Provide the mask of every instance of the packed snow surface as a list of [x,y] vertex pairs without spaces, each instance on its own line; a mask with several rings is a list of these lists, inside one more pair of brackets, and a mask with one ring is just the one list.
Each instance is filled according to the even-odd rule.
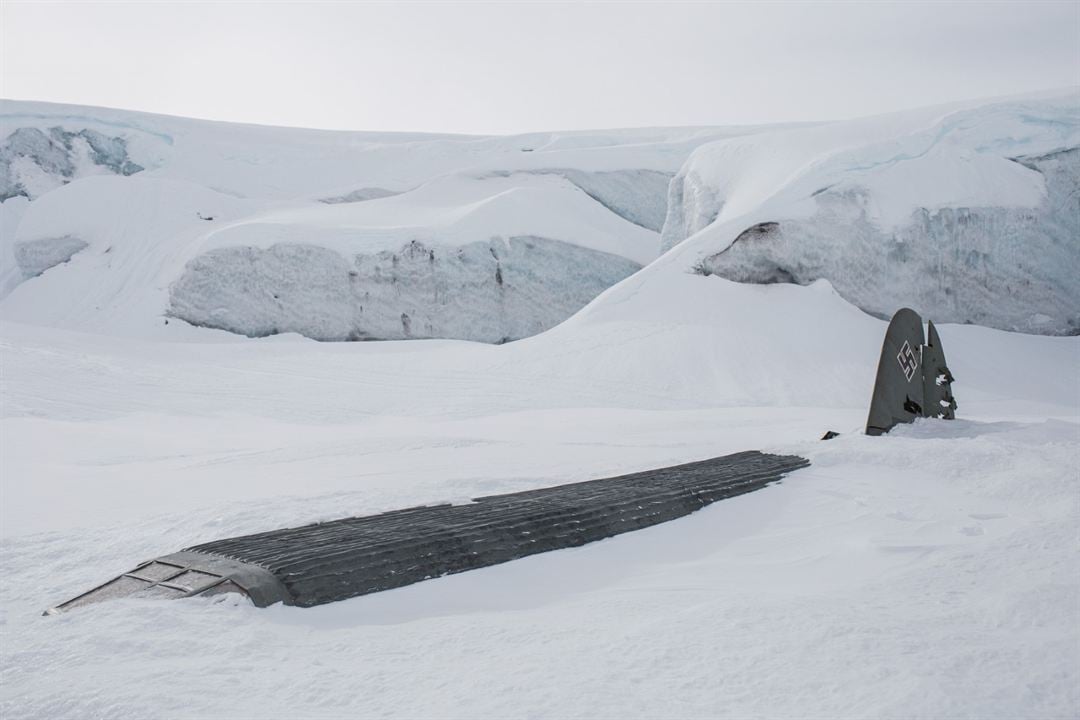
[[[922,420],[875,439],[862,434],[885,323],[854,306],[830,282],[743,284],[693,270],[749,226],[783,220],[745,208],[654,259],[635,257],[635,233],[653,233],[647,216],[620,215],[625,175],[605,176],[603,192],[559,171],[673,173],[708,131],[545,134],[509,139],[356,136],[336,166],[343,135],[199,124],[96,110],[95,129],[125,135],[136,120],[156,160],[126,147],[143,172],[78,178],[33,199],[17,196],[2,205],[21,242],[51,239],[34,255],[50,268],[18,283],[0,307],[0,715],[6,718],[167,717],[616,718],[876,717],[1075,718],[1080,712],[1080,338],[1025,335],[972,325],[939,323],[959,405],[957,421]],[[240,598],[111,602],[52,618],[41,611],[159,554],[214,539],[416,505],[540,487],[691,461],[748,449],[799,454],[813,463],[777,484],[645,531],[316,608],[255,608]],[[502,346],[445,339],[371,343],[319,343],[293,332],[255,339],[166,317],[170,303],[216,297],[225,284],[177,293],[177,280],[215,254],[249,253],[255,264],[304,244],[364,266],[420,246],[446,259],[504,252],[531,235],[511,209],[518,194],[565,209],[592,229],[571,239],[555,237],[563,218],[524,217],[545,225],[549,240],[644,268],[615,283],[555,328]],[[305,161],[326,163],[325,188],[296,176]],[[377,203],[407,203],[417,220],[384,215]],[[476,217],[501,228],[498,240],[467,231]],[[224,160],[215,177],[194,160],[204,151]],[[475,200],[439,206],[435,186]],[[271,141],[283,142],[279,164],[261,152]],[[54,109],[23,121],[58,126]],[[87,244],[63,261],[65,237]],[[303,137],[304,154],[282,139]]]
[[[1072,717],[1080,708],[1080,556],[1077,552],[1080,410],[1076,377],[1080,339],[1016,335],[972,326],[941,326],[960,404],[960,421],[925,421],[878,439],[861,435],[884,324],[847,304],[826,284],[751,286],[687,274],[668,261],[647,267],[553,331],[501,347],[448,341],[322,344],[291,336],[210,344],[184,342],[207,331],[171,324],[172,340],[128,340],[6,322],[3,334],[3,530],[0,706],[5,717],[296,716],[481,717]],[[316,521],[574,481],[752,449],[803,454],[814,464],[767,490],[717,504],[689,518],[595,544],[313,609],[257,609],[240,601],[111,602],[55,618],[40,611],[147,559],[197,542]],[[843,432],[835,441],[817,440],[829,428]]]

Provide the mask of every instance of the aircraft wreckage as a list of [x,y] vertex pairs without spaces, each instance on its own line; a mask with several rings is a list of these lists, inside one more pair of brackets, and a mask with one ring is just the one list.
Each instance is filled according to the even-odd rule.
[[308,607],[403,586],[427,579],[501,563],[542,552],[581,545],[684,516],[719,500],[754,491],[809,463],[801,457],[745,452],[723,457],[661,469],[522,492],[478,498],[467,504],[418,507],[364,517],[352,518],[210,542],[147,562],[99,587],[58,606],[53,613],[115,597],[182,597],[240,591],[260,607],[278,602]]
[[910,308],[904,308],[895,313],[888,327],[882,349],[865,434],[876,436],[886,433],[899,423],[909,423],[920,417],[954,419],[957,405],[950,388],[954,379],[946,364],[941,340],[932,321],[928,325],[928,341],[924,341],[922,318]]
[[[276,603],[310,607],[514,560],[538,553],[578,546],[682,517],[717,501],[755,491],[810,463],[803,457],[748,451],[687,464],[521,492],[477,498],[469,503],[424,506],[207,542],[139,564],[136,568],[47,611],[51,614],[118,597],[171,598],[240,593],[262,608]],[[925,343],[920,316],[905,308],[893,316],[884,341],[866,432],[878,436],[897,424],[921,417],[953,418],[956,405],[951,393],[952,376],[945,365],[940,338],[931,322]]]

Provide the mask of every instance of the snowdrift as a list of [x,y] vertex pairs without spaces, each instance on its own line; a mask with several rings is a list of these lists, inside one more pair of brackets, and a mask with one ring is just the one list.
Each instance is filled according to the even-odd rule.
[[478,178],[454,176],[434,180],[411,192],[365,202],[323,204],[267,213],[230,225],[203,238],[201,253],[189,262],[170,290],[168,314],[196,325],[219,328],[254,337],[293,331],[320,340],[451,338],[503,342],[542,332],[573,314],[603,290],[631,274],[656,256],[657,234],[616,215],[560,175],[521,175]]
[[668,215],[663,231],[664,249],[694,237],[697,271],[748,283],[807,282],[827,278],[842,296],[868,312],[885,317],[904,304],[938,321],[968,323],[1041,334],[1080,333],[1080,208],[1080,92],[1070,91],[1009,100],[974,102],[719,141],[698,148],[671,184]]

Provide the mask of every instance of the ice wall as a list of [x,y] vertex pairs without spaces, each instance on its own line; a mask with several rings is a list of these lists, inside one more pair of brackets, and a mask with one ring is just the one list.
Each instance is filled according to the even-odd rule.
[[434,246],[413,241],[398,250],[348,256],[313,245],[279,244],[263,249],[251,246],[213,249],[191,260],[170,290],[168,314],[194,324],[256,337],[291,332],[320,340],[371,340],[425,338],[452,338],[501,343],[542,332],[567,318],[608,287],[636,271],[641,266],[628,259],[550,239],[529,236],[469,243],[459,247]]
[[1080,120],[1080,94],[1064,93],[1053,97],[927,110],[715,143],[698,149],[671,184],[668,216],[661,236],[664,250],[693,237],[697,272],[746,283],[808,283],[825,278],[846,299],[871,314],[886,317],[905,305],[938,322],[971,323],[1009,330],[1054,335],[1080,334]]
[[569,169],[559,172],[565,177],[580,188],[592,198],[623,218],[640,226],[658,232],[663,226],[666,214],[668,186],[673,174],[664,172],[643,169],[601,172],[591,172]]
[[43,238],[36,240],[19,242],[14,245],[14,256],[16,263],[24,278],[31,278],[36,277],[55,266],[69,261],[76,253],[86,248],[88,244],[81,239],[69,236],[53,238]]
[[1033,209],[992,207],[917,209],[907,223],[885,231],[868,216],[869,196],[857,190],[827,191],[818,196],[818,212],[809,218],[756,225],[741,234],[730,247],[704,259],[699,267],[705,273],[749,283],[793,282],[804,285],[821,278],[830,280],[843,297],[870,313],[883,317],[906,305],[939,322],[966,323],[1040,334],[1080,334],[1080,149],[1075,148],[1019,161],[1045,176],[1047,192],[1046,200]]
[[14,129],[0,145],[0,202],[20,196],[32,199],[81,175],[106,172],[121,175],[131,175],[145,169],[129,157],[127,139],[121,135],[110,136],[89,128],[72,131],[59,126],[49,128],[21,127]]

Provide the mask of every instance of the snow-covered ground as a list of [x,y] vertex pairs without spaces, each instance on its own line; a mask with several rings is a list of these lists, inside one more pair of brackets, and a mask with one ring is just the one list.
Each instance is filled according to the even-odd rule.
[[[632,220],[615,213],[628,175],[607,176],[601,189],[552,170],[588,154],[594,172],[674,172],[705,131],[619,131],[622,145],[602,133],[514,138],[515,168],[482,156],[463,174],[454,157],[511,141],[409,138],[398,185],[347,171],[332,148],[344,135],[312,133],[308,149],[323,147],[327,188],[313,192],[281,168],[306,161],[285,143],[280,163],[249,171],[241,160],[224,164],[214,189],[180,142],[182,121],[141,119],[169,166],[128,145],[132,161],[151,168],[127,177],[82,177],[35,198],[7,200],[22,240],[79,236],[89,247],[16,287],[0,304],[0,711],[3,718],[295,717],[716,717],[1073,718],[1080,706],[1080,338],[1025,335],[970,325],[939,324],[960,407],[957,421],[923,421],[875,439],[861,434],[885,324],[848,303],[830,283],[750,285],[693,272],[714,251],[719,228],[740,226],[754,210],[689,238],[658,259],[634,258],[633,241],[619,246],[617,257],[646,267],[606,289],[574,316],[546,331],[505,346],[450,340],[321,344],[291,332],[257,339],[163,318],[171,284],[197,253],[261,223],[286,236],[301,227],[323,231],[325,247],[373,247],[378,216],[409,193],[322,204],[355,191],[445,188],[409,208],[429,212],[416,222],[467,248],[469,213],[492,211],[485,223],[512,222],[505,205],[517,194],[595,217],[651,233],[648,209]],[[716,504],[687,518],[592,544],[316,608],[255,608],[236,598],[179,601],[123,600],[49,618],[41,610],[155,556],[215,538],[426,503],[538,487],[693,460],[748,449],[802,454],[813,464],[765,490]],[[292,131],[222,126],[231,156]],[[32,228],[62,229],[65,195],[92,209],[85,224],[35,239]],[[576,248],[612,253],[604,238],[636,236],[595,231]],[[172,229],[163,248],[138,239],[155,226]],[[26,256],[46,259],[68,248],[57,239]],[[437,204],[442,193],[461,193],[460,215]],[[382,137],[366,151],[390,153]],[[555,227],[566,218],[532,214]]]
[[[1080,427],[1077,375],[1080,341],[946,325],[940,329],[955,373],[962,420],[922,422],[879,439],[860,435],[884,324],[849,306],[826,286],[746,286],[676,271],[665,262],[617,286],[568,323],[536,337],[500,347],[448,341],[328,345],[291,337],[207,344],[129,340],[9,323],[4,325],[2,639],[4,717],[294,716],[483,717],[1071,717],[1080,709],[1080,556],[1077,552]],[[804,454],[814,464],[768,490],[720,503],[684,520],[590,545],[319,608],[258,610],[240,601],[117,601],[56,618],[39,616],[42,609],[146,559],[199,541],[318,520],[546,485],[691,460],[751,448]],[[827,428],[844,432],[831,442],[817,440]]]

